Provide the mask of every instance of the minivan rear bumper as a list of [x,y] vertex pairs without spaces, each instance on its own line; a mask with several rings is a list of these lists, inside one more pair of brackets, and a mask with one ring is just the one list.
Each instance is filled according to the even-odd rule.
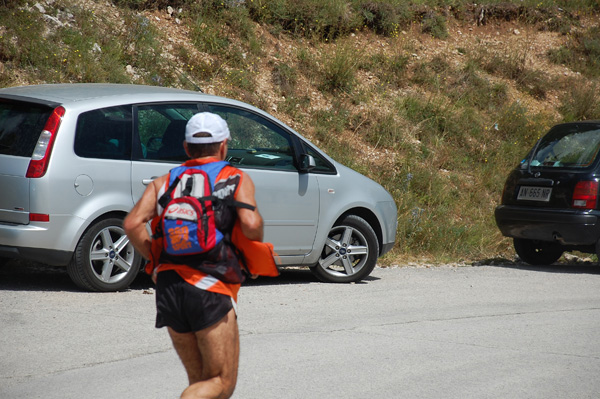
[[55,266],[67,265],[70,261],[74,252],[77,242],[75,238],[81,235],[84,228],[82,224],[83,219],[69,215],[50,215],[50,222],[31,222],[25,225],[0,222],[0,257],[7,257],[33,261]]
[[506,205],[499,205],[494,212],[497,225],[504,236],[516,238],[530,239],[544,241],[557,241],[566,245],[594,245],[600,237],[600,211],[585,211],[550,209],[537,209]]
[[0,257],[4,257],[24,260],[37,262],[52,266],[66,266],[70,261],[74,252],[56,250],[35,248],[23,247],[15,247],[0,245]]

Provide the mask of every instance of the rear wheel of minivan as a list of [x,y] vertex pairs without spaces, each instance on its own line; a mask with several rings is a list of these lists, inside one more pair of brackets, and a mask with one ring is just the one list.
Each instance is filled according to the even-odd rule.
[[122,227],[122,218],[108,218],[91,225],[79,241],[72,260],[67,268],[68,274],[76,285],[83,289],[91,291],[117,291],[125,289],[131,284],[136,277],[140,269],[141,257],[134,249]]
[[564,252],[560,244],[544,241],[514,238],[514,247],[517,254],[523,261],[532,265],[550,265],[559,259]]
[[344,283],[360,281],[368,276],[376,265],[378,254],[378,241],[375,233],[371,226],[363,219],[354,215],[349,215],[333,226],[329,233],[319,261],[311,270],[320,280],[325,282]]

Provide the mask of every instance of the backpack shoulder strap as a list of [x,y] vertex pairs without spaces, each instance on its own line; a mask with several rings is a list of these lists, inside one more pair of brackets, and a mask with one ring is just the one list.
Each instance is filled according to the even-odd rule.
[[218,201],[222,201],[227,205],[234,207],[248,209],[253,211],[257,208],[255,206],[239,201],[236,200],[232,198],[222,199],[214,198]]
[[215,188],[214,187],[217,177],[223,168],[231,164],[226,161],[220,161],[216,162],[212,162],[204,164],[198,166],[194,166],[194,167],[205,171],[209,177],[211,184],[211,188]]
[[[169,184],[168,188],[162,196],[158,200],[159,204],[164,208],[172,196],[173,191],[175,190],[180,181],[180,176],[188,170],[191,169],[197,169],[202,170],[208,174],[211,185],[211,190],[214,186],[214,182],[218,174],[222,168],[230,163],[223,161],[222,162],[218,162],[201,165],[180,165],[170,170],[168,180]],[[186,186],[182,192],[183,197],[190,194],[192,189],[193,180],[187,179]],[[214,164],[220,164],[215,167],[207,168],[208,165],[212,165]]]
[[[167,205],[172,196],[172,194],[174,190],[177,186],[180,180],[179,176],[176,176],[172,183],[171,183],[167,189],[161,196],[158,200],[159,205],[164,209]],[[171,176],[170,174],[169,179]]]
[[[226,160],[199,165],[186,166],[182,165],[172,169],[170,172],[169,179],[170,183],[169,187],[161,197],[159,200],[159,204],[164,207],[171,197],[172,193],[177,186],[180,180],[179,176],[187,170],[190,169],[199,169],[205,171],[210,179],[211,187],[213,190],[217,177],[223,168],[230,165]],[[231,206],[252,210],[256,210],[255,206],[230,198],[224,200],[216,197],[212,194],[198,198],[200,200],[221,201]],[[192,181],[188,178],[186,187],[183,192],[184,195],[190,195]]]

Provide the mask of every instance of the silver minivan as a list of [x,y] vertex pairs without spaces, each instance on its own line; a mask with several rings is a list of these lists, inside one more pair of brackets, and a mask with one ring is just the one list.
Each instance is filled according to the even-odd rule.
[[281,266],[308,266],[319,279],[328,282],[354,282],[368,277],[378,258],[394,246],[397,223],[397,210],[394,200],[382,186],[333,160],[305,138],[269,114],[242,102],[192,91],[150,86],[106,84],[54,84],[0,89],[0,258],[15,258],[65,266],[71,279],[82,289],[96,291],[113,291],[126,289],[139,272],[142,259],[129,242],[122,228],[123,219],[151,181],[186,159],[182,145],[186,121],[197,112],[208,111],[220,114],[228,123],[232,134],[227,161],[249,173],[255,183],[258,206],[265,222],[265,240],[273,243]]

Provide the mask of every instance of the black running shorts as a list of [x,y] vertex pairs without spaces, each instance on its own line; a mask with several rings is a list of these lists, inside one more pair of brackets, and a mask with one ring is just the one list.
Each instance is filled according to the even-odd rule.
[[207,328],[221,320],[233,307],[232,300],[229,296],[200,289],[188,283],[180,277],[178,273],[172,270],[158,272],[156,288],[156,300],[157,314],[155,327],[159,328],[167,326],[179,333],[195,332]]

